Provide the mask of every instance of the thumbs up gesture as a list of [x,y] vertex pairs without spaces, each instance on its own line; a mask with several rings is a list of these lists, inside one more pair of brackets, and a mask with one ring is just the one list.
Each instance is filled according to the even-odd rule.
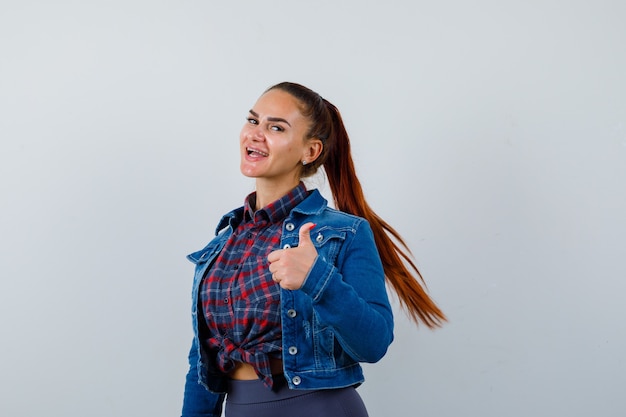
[[275,250],[268,255],[268,261],[271,263],[269,269],[272,274],[273,280],[285,289],[292,290],[296,290],[302,287],[303,283],[317,256],[317,251],[311,239],[310,234],[311,229],[316,226],[313,222],[303,224],[299,230],[299,242],[298,246],[294,248]]

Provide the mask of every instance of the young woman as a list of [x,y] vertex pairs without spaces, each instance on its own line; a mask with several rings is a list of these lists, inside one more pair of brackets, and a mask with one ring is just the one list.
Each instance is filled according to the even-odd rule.
[[[446,317],[427,295],[418,281],[421,277],[398,233],[372,211],[366,202],[352,162],[348,137],[338,109],[312,90],[298,84],[284,82],[269,88],[258,100],[248,114],[240,135],[241,173],[256,180],[256,191],[247,197],[243,206],[225,215],[218,225],[216,236],[205,248],[188,256],[195,265],[192,312],[194,332],[184,396],[182,417],[220,416],[225,397],[226,417],[307,416],[368,416],[355,387],[364,381],[360,362],[375,362],[382,358],[393,338],[393,317],[385,286],[385,277],[412,319],[429,327],[440,326]],[[315,173],[320,167],[324,167],[337,209],[330,208],[317,190],[307,190],[301,180]]]

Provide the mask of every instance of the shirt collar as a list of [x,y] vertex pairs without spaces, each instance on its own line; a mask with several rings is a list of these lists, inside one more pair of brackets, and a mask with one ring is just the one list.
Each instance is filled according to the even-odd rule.
[[255,223],[263,221],[273,223],[278,223],[285,219],[291,211],[307,197],[307,192],[306,187],[302,181],[301,183],[281,198],[260,209],[255,212],[254,207],[256,203],[256,192],[251,193],[246,197],[244,205],[245,222],[253,220]]

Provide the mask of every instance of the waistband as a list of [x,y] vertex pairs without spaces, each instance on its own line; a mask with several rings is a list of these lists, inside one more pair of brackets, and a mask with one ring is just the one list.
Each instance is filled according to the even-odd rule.
[[289,387],[284,375],[273,375],[274,385],[272,389],[268,388],[261,380],[235,380],[229,379],[227,383],[227,401],[236,404],[250,404],[277,401],[318,392],[318,390],[291,390]]

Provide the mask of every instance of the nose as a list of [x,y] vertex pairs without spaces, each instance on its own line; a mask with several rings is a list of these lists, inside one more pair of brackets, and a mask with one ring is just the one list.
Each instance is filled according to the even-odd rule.
[[254,125],[249,129],[248,134],[249,138],[256,141],[263,141],[265,138],[262,129],[263,128],[259,125]]

